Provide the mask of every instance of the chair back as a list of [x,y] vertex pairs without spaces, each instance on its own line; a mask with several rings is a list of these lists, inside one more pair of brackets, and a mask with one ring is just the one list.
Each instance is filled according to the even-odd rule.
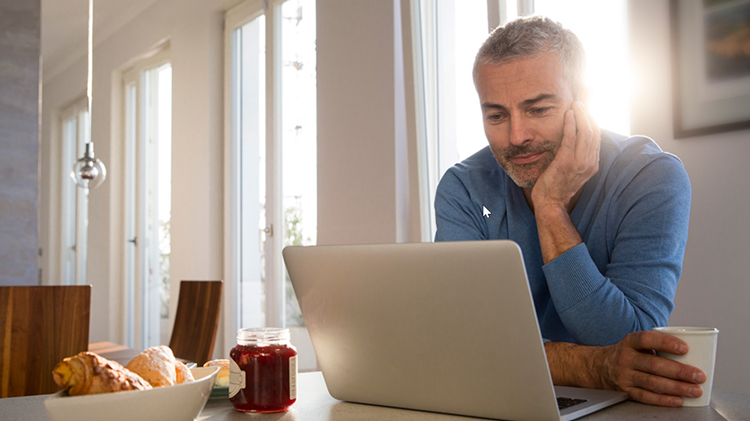
[[201,366],[207,361],[211,359],[218,328],[220,312],[222,289],[222,281],[181,281],[180,286],[177,311],[169,345],[176,357],[193,362]]
[[65,358],[87,350],[89,338],[91,291],[91,285],[82,286],[12,286],[0,287],[0,398],[54,393],[61,388],[54,382],[52,372],[58,362]]

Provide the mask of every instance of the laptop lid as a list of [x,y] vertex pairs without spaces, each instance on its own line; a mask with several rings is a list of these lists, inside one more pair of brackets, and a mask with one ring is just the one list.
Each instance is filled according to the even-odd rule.
[[283,250],[284,259],[329,392],[337,400],[481,417],[516,420],[559,420],[560,416],[520,249],[513,241],[492,241],[331,246],[288,247]]

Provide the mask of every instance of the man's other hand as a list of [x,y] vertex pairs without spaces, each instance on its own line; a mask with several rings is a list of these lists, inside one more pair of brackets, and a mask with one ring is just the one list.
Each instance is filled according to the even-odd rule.
[[680,355],[687,353],[689,347],[682,341],[672,336],[657,332],[645,331],[628,334],[620,343],[604,347],[586,346],[561,342],[547,342],[545,348],[553,380],[556,385],[627,391],[631,400],[659,406],[682,406],[683,397],[695,398],[701,396],[704,390],[699,385],[707,380],[706,374],[702,370],[656,355],[656,351]]
[[656,355],[655,350],[683,356],[689,350],[686,343],[672,336],[652,331],[630,333],[619,343],[600,349],[599,372],[602,388],[626,391],[632,400],[654,405],[667,406],[681,406],[683,402],[682,397],[696,398],[701,396],[704,390],[698,385],[706,381],[706,375],[702,370]]

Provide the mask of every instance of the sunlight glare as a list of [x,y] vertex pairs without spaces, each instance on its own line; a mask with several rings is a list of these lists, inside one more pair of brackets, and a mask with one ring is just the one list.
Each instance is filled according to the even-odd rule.
[[625,0],[571,0],[563,2],[558,0],[535,0],[535,13],[557,20],[577,35],[583,44],[587,55],[587,66],[586,83],[589,89],[590,108],[598,125],[603,128],[625,135],[630,134],[630,123],[629,102],[633,79],[628,59],[627,24],[627,5]]

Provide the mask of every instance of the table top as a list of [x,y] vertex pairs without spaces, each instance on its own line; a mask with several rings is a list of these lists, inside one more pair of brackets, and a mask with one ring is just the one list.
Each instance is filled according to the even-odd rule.
[[[351,403],[339,401],[331,397],[327,390],[322,374],[318,372],[300,374],[298,378],[298,400],[288,412],[258,416],[258,421],[347,421],[389,420],[402,421],[466,421],[472,418],[401,409]],[[711,421],[715,420],[742,421],[750,421],[750,395],[718,390],[714,390],[710,406],[699,408],[663,408],[645,405],[633,402],[624,402],[585,417],[585,421],[640,420]],[[43,402],[49,395],[0,399],[0,420],[31,421],[49,421]],[[210,399],[197,420],[202,421],[214,421],[249,420],[248,415],[235,411],[226,398]]]

